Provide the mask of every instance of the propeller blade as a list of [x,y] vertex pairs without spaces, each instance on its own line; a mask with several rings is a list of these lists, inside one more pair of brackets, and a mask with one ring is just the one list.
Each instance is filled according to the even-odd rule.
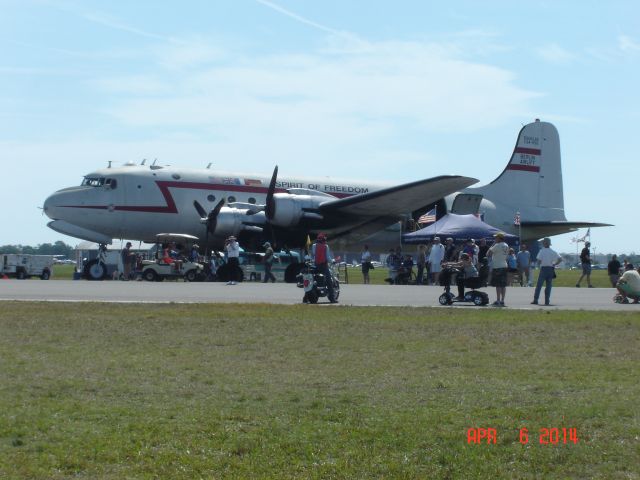
[[207,217],[207,214],[205,210],[197,200],[194,200],[193,204],[194,206],[201,218],[203,218]]
[[215,207],[209,213],[207,217],[207,230],[213,235],[215,231],[217,224],[217,218],[219,213],[225,202],[222,198]]
[[267,194],[266,202],[265,207],[265,215],[268,220],[272,220],[274,217],[276,208],[274,196],[277,179],[278,170],[278,166],[276,165],[270,182]]

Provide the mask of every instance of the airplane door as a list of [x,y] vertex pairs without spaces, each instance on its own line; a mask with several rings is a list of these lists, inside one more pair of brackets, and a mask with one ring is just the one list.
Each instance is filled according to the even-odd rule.
[[455,198],[451,209],[451,213],[462,215],[467,214],[476,214],[479,212],[480,204],[484,196],[477,194],[458,194]]

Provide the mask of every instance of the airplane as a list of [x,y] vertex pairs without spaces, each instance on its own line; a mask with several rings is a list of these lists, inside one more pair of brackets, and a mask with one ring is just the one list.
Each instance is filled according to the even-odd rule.
[[416,218],[435,206],[439,217],[449,212],[483,214],[486,222],[509,233],[519,233],[513,223],[515,211],[520,212],[522,240],[529,240],[573,231],[585,227],[608,226],[602,223],[568,222],[565,218],[559,136],[553,124],[537,120],[521,128],[511,158],[503,172],[491,183],[480,187],[469,188],[479,180],[467,176],[451,175],[439,176],[398,185],[388,183],[332,179],[327,177],[305,178],[279,178],[277,165],[271,176],[199,169],[187,169],[168,166],[127,163],[121,167],[109,167],[86,174],[80,185],[60,190],[49,196],[44,203],[44,211],[51,220],[47,226],[60,233],[105,245],[117,237],[153,243],[156,235],[163,232],[177,232],[197,236],[208,250],[221,248],[226,238],[232,234],[248,247],[258,248],[266,239],[291,248],[304,247],[309,235],[323,231],[340,251],[358,251],[365,242],[373,248],[387,248],[398,245],[403,221]]

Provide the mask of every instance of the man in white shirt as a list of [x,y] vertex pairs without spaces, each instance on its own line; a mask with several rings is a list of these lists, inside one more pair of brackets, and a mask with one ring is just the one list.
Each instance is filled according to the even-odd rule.
[[441,243],[439,237],[434,237],[432,247],[429,255],[428,262],[430,266],[430,270],[432,277],[432,281],[434,285],[438,285],[439,276],[441,271],[441,264],[444,258],[445,251],[445,247]]
[[616,287],[618,291],[623,297],[623,303],[629,303],[628,297],[632,298],[636,304],[640,302],[640,273],[634,270],[632,264],[627,264],[625,268],[626,270],[618,281]]
[[509,252],[509,247],[504,241],[504,234],[500,232],[494,235],[495,239],[495,243],[488,249],[487,255],[490,259],[492,271],[491,281],[492,285],[496,287],[497,300],[493,304],[494,306],[503,307],[505,306],[504,300],[505,300],[507,281],[507,271],[508,267],[507,263],[507,259]]
[[227,283],[227,285],[236,285],[238,273],[240,269],[239,263],[240,247],[235,237],[233,236],[229,236],[225,243],[225,250],[227,254],[227,259],[229,271],[229,277],[230,279]]
[[555,275],[555,266],[561,263],[562,259],[555,251],[550,248],[551,242],[549,238],[543,238],[543,248],[538,252],[536,261],[540,267],[532,304],[537,305],[543,283],[546,283],[544,295],[545,295],[545,304],[546,306],[550,305],[550,297],[552,286],[552,282]]

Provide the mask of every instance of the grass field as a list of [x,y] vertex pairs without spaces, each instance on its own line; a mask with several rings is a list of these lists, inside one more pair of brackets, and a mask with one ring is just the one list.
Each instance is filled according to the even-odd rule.
[[[0,317],[0,479],[237,478],[640,478],[640,384],[640,315],[547,311],[542,312],[282,306],[256,305],[130,305],[3,302]],[[540,445],[540,428],[576,428],[578,444]],[[467,430],[473,427],[496,428],[497,444],[467,445]],[[526,426],[530,443],[521,445],[518,431]]]
[[[557,277],[554,281],[554,286],[561,287],[574,287],[581,274],[580,270],[557,270]],[[606,270],[593,270],[591,277],[593,286],[597,288],[612,288]],[[370,272],[371,284],[385,284],[384,279],[388,277],[388,272],[386,268],[377,268]],[[362,274],[360,268],[348,268],[349,283],[362,283]],[[582,282],[582,287],[586,288],[587,284],[584,278]],[[538,270],[536,270],[534,278],[537,279]]]
[[[576,270],[557,270],[558,277],[554,282],[554,286],[567,287],[573,287],[580,276],[580,271]],[[58,279],[71,280],[73,276],[74,265],[54,265],[53,275],[52,279]],[[597,288],[611,288],[606,270],[594,270],[592,273],[592,283]],[[388,273],[386,268],[377,268],[370,272],[371,284],[385,284],[384,279],[388,277]],[[362,283],[362,276],[360,268],[348,268],[348,274],[350,283]],[[581,286],[586,287],[586,282],[584,279]]]

